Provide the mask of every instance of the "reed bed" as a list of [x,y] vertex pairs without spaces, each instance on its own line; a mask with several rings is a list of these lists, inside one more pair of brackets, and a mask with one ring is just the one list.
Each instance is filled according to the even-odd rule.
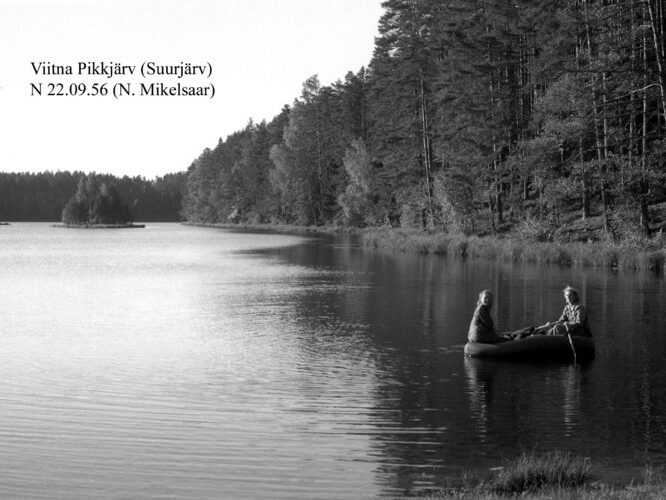
[[509,261],[602,267],[617,269],[642,269],[663,270],[666,262],[666,248],[662,245],[657,244],[650,246],[625,243],[625,244],[600,241],[592,242],[536,242],[507,238],[450,235],[442,233],[427,233],[398,229],[379,228],[366,230],[360,233],[363,245],[367,247],[390,249],[409,252],[444,254],[459,257],[473,256],[504,261]]

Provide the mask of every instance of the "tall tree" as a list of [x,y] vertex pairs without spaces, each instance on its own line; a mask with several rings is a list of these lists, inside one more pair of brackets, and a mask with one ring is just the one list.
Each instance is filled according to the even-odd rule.
[[395,197],[405,209],[402,224],[426,226],[436,223],[436,212],[432,197],[433,193],[433,175],[437,162],[433,150],[433,124],[437,119],[437,109],[433,103],[433,82],[436,70],[435,59],[439,47],[432,43],[431,32],[435,2],[427,0],[389,0],[382,3],[386,11],[379,22],[379,33],[370,67],[370,102],[368,143],[378,161],[383,165],[385,177],[389,180]]

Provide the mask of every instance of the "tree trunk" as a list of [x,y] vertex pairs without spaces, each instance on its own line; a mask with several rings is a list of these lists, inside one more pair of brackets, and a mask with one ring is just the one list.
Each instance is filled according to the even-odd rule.
[[[664,65],[664,53],[663,48],[664,46],[663,33],[658,15],[653,4],[653,0],[646,0],[654,46],[655,52],[655,58],[657,65],[658,75],[660,90],[662,114],[666,111],[666,75]],[[662,0],[656,0],[660,2]]]
[[[648,125],[648,95],[645,89],[643,95],[642,118],[642,131],[640,168],[642,174],[647,173],[647,161],[646,157],[647,149]],[[650,235],[650,230],[649,211],[647,205],[647,201],[645,196],[641,196],[639,201],[640,207],[640,221],[646,235]],[[647,36],[644,31],[643,38],[643,85],[646,90],[648,83],[648,73]],[[643,8],[643,17],[645,17],[645,5]]]
[[579,155],[581,164],[582,172],[582,179],[581,183],[582,195],[582,208],[581,219],[584,220],[589,216],[590,210],[590,196],[588,184],[587,173],[584,160],[584,153],[583,142],[582,138],[579,138]]
[[315,203],[311,181],[308,178],[307,182],[308,192],[310,204],[310,208],[312,213],[312,221],[313,225],[317,225],[317,216]]
[[429,215],[431,223],[434,223],[434,215],[432,199],[433,195],[432,182],[432,148],[429,136],[428,118],[425,94],[425,86],[422,71],[420,69],[420,94],[421,108],[422,128],[423,144],[425,171],[428,206]]
[[[495,208],[497,215],[497,221],[498,225],[502,223],[501,187],[498,173],[497,150],[496,138],[493,134],[492,141],[492,168],[494,183]],[[495,118],[495,103],[496,99],[495,94],[494,75],[492,69],[489,74],[490,108],[490,116],[492,122]],[[488,61],[491,65],[493,61],[492,48],[488,45],[487,52]],[[495,219],[493,215],[493,229],[496,233]],[[501,78],[501,76],[497,78],[498,83]],[[491,191],[488,196],[492,197]]]
[[[648,104],[648,95],[647,91],[648,75],[647,50],[647,35],[643,31],[643,108],[643,128],[641,140],[641,168],[644,172],[646,168],[647,137],[648,119],[647,120]],[[643,6],[643,18],[645,18],[645,6]]]
[[[314,101],[316,125],[315,134],[316,138],[317,172],[317,176],[319,191],[319,198],[316,203],[319,207],[318,211],[320,215],[324,215],[324,195],[325,191],[323,170],[322,165],[322,154],[321,135],[319,109],[318,103]],[[314,219],[314,224],[317,225],[318,220]]]
[[[596,90],[593,85],[591,92],[592,93],[593,111],[594,117],[593,122],[595,141],[595,145],[597,153],[597,159],[601,169],[601,186],[602,214],[604,222],[604,229],[606,233],[610,234],[610,228],[608,214],[608,203],[604,176],[605,170],[602,166],[605,162],[604,151],[599,129],[599,108],[596,95]],[[588,0],[583,0],[583,8],[586,38],[588,57],[588,64],[590,64],[592,59],[592,52],[591,39],[587,6]]]
[[524,177],[522,181],[522,199],[525,203],[528,199],[528,178]]
[[641,196],[639,201],[640,205],[640,222],[643,229],[647,236],[651,235],[649,210],[646,196]]
[[503,224],[502,188],[501,179],[499,173],[499,163],[497,157],[497,147],[495,142],[493,142],[493,163],[495,194],[495,206],[497,217],[497,221],[498,225]]
[[611,230],[609,220],[608,205],[609,207],[609,195],[606,178],[608,173],[607,162],[609,155],[608,141],[609,137],[608,122],[608,108],[606,79],[607,77],[606,72],[602,72],[602,93],[603,125],[603,160],[601,166],[601,192],[604,222],[604,229],[608,234]]
[[489,186],[488,197],[489,214],[490,214],[491,225],[493,232],[493,234],[497,234],[497,227],[495,221],[494,201],[493,199],[491,186]]
[[[629,168],[633,169],[635,158],[634,158],[636,146],[636,122],[637,118],[636,109],[636,97],[634,92],[630,92],[629,121],[629,136],[628,159]],[[632,2],[630,12],[631,24],[630,28],[631,34],[630,38],[631,44],[631,49],[630,56],[632,72],[638,73],[638,65],[636,61],[636,37],[635,14],[635,8]],[[620,162],[620,183],[623,193],[625,188],[624,162]]]

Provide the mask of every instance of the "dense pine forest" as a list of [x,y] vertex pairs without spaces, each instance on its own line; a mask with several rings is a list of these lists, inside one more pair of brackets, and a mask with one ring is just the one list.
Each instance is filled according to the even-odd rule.
[[666,12],[664,0],[511,0],[386,0],[372,59],[367,66],[326,87],[314,76],[306,79],[300,96],[272,120],[249,124],[204,152],[189,166],[182,214],[188,221],[205,223],[283,223],[305,225],[396,226],[470,235],[508,232],[530,239],[566,239],[572,226],[596,229],[596,235],[616,240],[646,237],[660,227],[659,208],[666,198],[664,186],[666,149]]
[[[58,222],[62,220],[64,210],[68,202],[77,192],[80,181],[88,176],[81,172],[67,172],[19,173],[0,173],[0,221],[47,221]],[[104,174],[93,175],[99,182],[113,187],[117,194],[127,205],[136,221],[179,221],[183,192],[185,188],[185,173],[164,175],[153,180],[147,180],[142,177],[131,177],[125,176],[121,178]]]

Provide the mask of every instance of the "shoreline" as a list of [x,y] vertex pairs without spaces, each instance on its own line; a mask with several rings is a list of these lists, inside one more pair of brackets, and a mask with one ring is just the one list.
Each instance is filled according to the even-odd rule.
[[127,224],[84,224],[80,225],[68,224],[54,224],[50,227],[61,228],[88,229],[118,229],[141,228],[145,228],[145,224],[139,224],[129,223]]
[[362,247],[424,254],[449,255],[459,258],[476,257],[499,261],[554,264],[565,266],[602,267],[614,270],[622,269],[649,270],[656,272],[663,272],[666,266],[666,240],[662,244],[658,239],[651,248],[639,242],[633,244],[599,241],[577,242],[536,242],[507,237],[487,236],[466,236],[441,233],[428,233],[422,231],[383,227],[377,228],[354,228],[331,226],[295,226],[280,224],[259,224],[205,223],[181,222],[186,225],[227,229],[269,230],[283,233],[342,234],[359,235]]
[[179,224],[200,227],[207,227],[224,229],[263,230],[272,231],[280,233],[293,233],[300,234],[304,233],[321,234],[361,234],[363,229],[332,226],[300,226],[284,224],[260,224],[238,223],[204,223],[185,221],[181,221]]

